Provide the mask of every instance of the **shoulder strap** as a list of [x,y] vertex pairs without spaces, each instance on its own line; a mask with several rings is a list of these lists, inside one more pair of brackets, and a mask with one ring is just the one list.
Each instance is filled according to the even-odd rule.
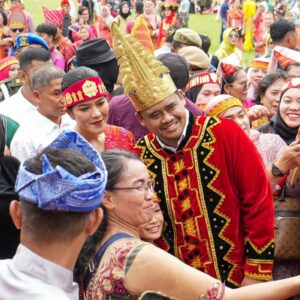
[[130,235],[125,233],[117,233],[109,238],[102,246],[89,264],[85,274],[84,273],[83,284],[84,290],[86,290],[89,283],[102,258],[106,250],[111,244],[120,239],[127,238],[134,238]]

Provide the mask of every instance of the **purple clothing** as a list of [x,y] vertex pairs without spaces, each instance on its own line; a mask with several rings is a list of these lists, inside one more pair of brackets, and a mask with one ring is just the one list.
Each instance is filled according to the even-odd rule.
[[29,33],[35,33],[35,29],[33,21],[31,16],[28,12],[24,11],[26,18],[26,23],[27,29]]
[[[116,96],[112,98],[109,104],[109,111],[108,124],[109,124],[125,128],[126,129],[133,133],[135,140],[137,140],[148,134],[148,130],[140,124],[135,114],[135,110],[128,96],[121,94],[123,95]],[[203,116],[203,112],[192,102],[186,98],[186,103],[185,107],[192,113],[199,116]]]
[[54,63],[54,65],[63,70],[65,70],[65,66],[66,66],[64,58],[62,55],[57,49],[53,48],[50,52],[52,59]]

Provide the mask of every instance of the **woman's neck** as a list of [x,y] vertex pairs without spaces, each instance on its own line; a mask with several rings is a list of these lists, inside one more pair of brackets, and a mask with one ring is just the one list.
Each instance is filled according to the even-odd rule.
[[137,226],[133,226],[127,223],[124,223],[123,221],[116,217],[107,215],[107,227],[105,232],[105,236],[107,239],[111,236],[117,233],[119,233],[121,232],[129,234],[137,238],[140,238],[139,231]]
[[77,126],[76,125],[75,130],[78,132],[91,144],[93,145],[95,149],[99,152],[101,152],[105,150],[105,132],[94,134],[93,132],[92,134],[88,132],[82,130]]

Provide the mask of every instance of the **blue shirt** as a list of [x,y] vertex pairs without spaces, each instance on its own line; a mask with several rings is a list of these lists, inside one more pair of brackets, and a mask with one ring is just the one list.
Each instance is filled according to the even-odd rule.
[[227,13],[229,9],[228,3],[224,1],[223,1],[220,8],[220,15],[221,19],[227,19]]

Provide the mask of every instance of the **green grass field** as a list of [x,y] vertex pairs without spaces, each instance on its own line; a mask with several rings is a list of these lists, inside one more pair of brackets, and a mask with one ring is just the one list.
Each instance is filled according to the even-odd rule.
[[[190,16],[190,21],[189,26],[196,31],[207,35],[210,37],[212,42],[210,50],[211,54],[215,52],[219,45],[220,27],[221,27],[220,22],[215,20],[215,15],[211,14],[212,15],[205,15],[195,14]],[[60,0],[24,0],[25,5],[25,9],[32,15],[35,25],[37,25],[44,21],[42,10],[43,6],[54,9],[59,7],[60,3]],[[252,53],[244,53],[244,59],[246,66],[255,54]],[[73,1],[77,3],[77,0]]]

